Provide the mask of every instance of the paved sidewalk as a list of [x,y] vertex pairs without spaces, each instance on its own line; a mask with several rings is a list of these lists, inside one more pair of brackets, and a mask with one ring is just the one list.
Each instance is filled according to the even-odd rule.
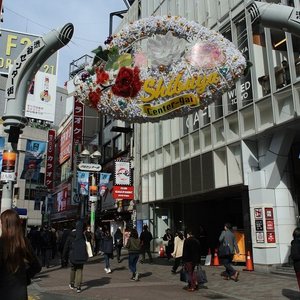
[[118,263],[116,259],[112,260],[111,264],[112,274],[106,274],[104,268],[103,257],[99,256],[93,258],[84,266],[82,291],[79,295],[73,290],[68,288],[70,268],[51,267],[48,269],[44,268],[29,287],[29,291],[30,299],[53,300],[84,299],[88,300],[92,299],[109,300],[151,300],[170,299],[174,300],[185,299],[231,299],[248,300],[253,299],[257,300],[262,299],[266,300],[289,299],[300,299],[296,278],[278,275],[254,272],[246,272],[241,270],[245,267],[239,266],[235,267],[240,271],[240,279],[237,283],[231,280],[227,281],[223,280],[220,274],[224,269],[223,267],[204,266],[208,278],[207,289],[203,289],[193,292],[189,292],[183,289],[185,284],[179,280],[179,273],[174,275],[170,272],[173,261],[169,261],[165,258],[155,258],[152,265],[147,263],[142,264],[138,263],[138,270],[141,275],[140,281],[136,282],[130,281],[131,274],[129,272],[127,255],[123,255],[121,263]]

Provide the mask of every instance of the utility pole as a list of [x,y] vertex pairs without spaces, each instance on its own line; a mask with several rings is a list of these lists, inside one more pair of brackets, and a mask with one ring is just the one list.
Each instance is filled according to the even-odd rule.
[[[73,24],[68,23],[57,30],[53,30],[44,36],[38,38],[30,45],[26,46],[16,60],[9,73],[7,81],[5,94],[6,102],[4,113],[2,117],[3,121],[4,131],[9,134],[5,149],[11,152],[17,152],[17,147],[19,136],[26,125],[28,121],[24,114],[27,95],[30,84],[40,67],[50,56],[69,42],[73,36],[74,28]],[[3,179],[3,188],[1,204],[1,212],[12,207],[13,189],[14,179],[11,178]]]

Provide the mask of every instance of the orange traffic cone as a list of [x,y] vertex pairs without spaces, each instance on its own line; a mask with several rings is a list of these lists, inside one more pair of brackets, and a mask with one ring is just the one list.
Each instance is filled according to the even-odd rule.
[[212,266],[220,266],[218,255],[218,250],[216,247],[214,254],[213,262]]
[[160,246],[159,253],[159,257],[164,257],[165,255],[164,246],[162,246],[164,245]]
[[253,263],[251,258],[250,251],[247,252],[246,264],[246,268],[242,270],[245,271],[254,271]]

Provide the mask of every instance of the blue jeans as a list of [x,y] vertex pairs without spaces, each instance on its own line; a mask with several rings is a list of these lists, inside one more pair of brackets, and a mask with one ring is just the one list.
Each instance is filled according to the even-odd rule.
[[224,266],[226,270],[225,271],[228,277],[229,277],[233,276],[236,272],[237,271],[233,268],[232,263],[233,255],[229,255],[231,256],[227,256],[223,258],[222,259],[222,263]]
[[131,272],[135,274],[136,272],[136,267],[139,257],[139,253],[129,253],[129,258],[128,260],[129,264],[129,268]]
[[110,263],[109,258],[110,260],[109,255],[111,254],[105,253],[104,252],[104,256],[105,268],[109,269],[110,267]]

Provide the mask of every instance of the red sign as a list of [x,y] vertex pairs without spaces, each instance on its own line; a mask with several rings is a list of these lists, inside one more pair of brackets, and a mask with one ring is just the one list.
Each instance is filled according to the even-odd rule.
[[265,208],[265,218],[268,219],[273,219],[273,208]]
[[54,164],[55,144],[55,137],[56,133],[55,130],[52,129],[48,131],[48,136],[47,155],[46,169],[45,180],[45,184],[49,190],[53,189],[53,185],[54,169]]
[[132,186],[114,186],[113,189],[113,198],[116,199],[134,199],[134,187]]
[[274,231],[274,221],[272,220],[266,220],[266,230],[269,231]]
[[276,241],[275,236],[275,232],[267,232],[267,243],[275,243]]
[[84,105],[75,97],[74,107],[73,118],[73,141],[74,145],[82,144],[83,142],[83,127],[84,109]]
[[72,130],[72,123],[70,122],[65,128],[60,135],[59,140],[59,163],[60,165],[64,163],[69,157],[70,159],[71,152],[72,147],[71,149],[72,142],[71,144]]

